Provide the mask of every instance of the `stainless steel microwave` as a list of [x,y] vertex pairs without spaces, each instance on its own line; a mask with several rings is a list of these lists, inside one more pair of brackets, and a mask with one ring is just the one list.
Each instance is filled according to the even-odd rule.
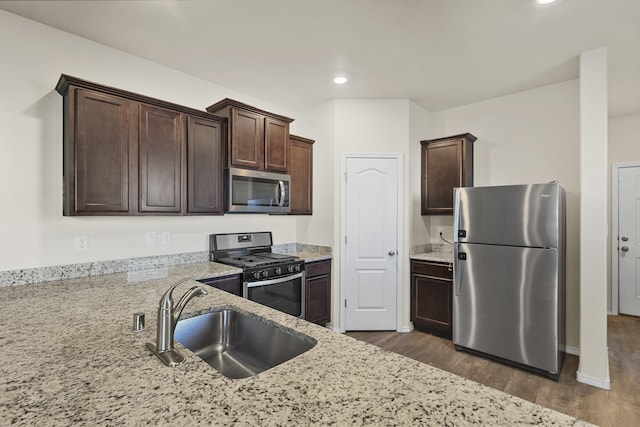
[[229,168],[227,179],[227,196],[226,211],[233,213],[263,213],[282,214],[291,212],[289,200],[291,179],[289,175],[269,172],[234,168]]

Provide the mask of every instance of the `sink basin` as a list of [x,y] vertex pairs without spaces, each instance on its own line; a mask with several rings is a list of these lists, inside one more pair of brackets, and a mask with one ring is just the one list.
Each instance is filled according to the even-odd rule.
[[317,341],[303,334],[295,332],[261,317],[242,312],[232,308],[225,307],[217,310],[178,321],[175,328],[174,339],[190,350],[226,377],[236,379],[252,376],[276,366],[301,354],[314,347]]

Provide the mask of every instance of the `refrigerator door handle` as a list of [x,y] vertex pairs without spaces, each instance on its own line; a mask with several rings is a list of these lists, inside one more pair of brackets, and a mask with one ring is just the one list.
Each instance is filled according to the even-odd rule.
[[453,227],[454,225],[453,241],[458,243],[459,239],[459,228],[460,206],[460,191],[458,188],[454,188],[454,222]]
[[455,279],[454,283],[455,287],[455,296],[459,296],[461,289],[461,280],[462,276],[461,271],[459,260],[459,254],[460,244],[456,243],[454,254],[454,269]]

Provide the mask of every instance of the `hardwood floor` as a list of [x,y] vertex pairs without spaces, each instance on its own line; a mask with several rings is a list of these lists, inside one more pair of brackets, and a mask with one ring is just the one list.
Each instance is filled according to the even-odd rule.
[[347,332],[349,336],[436,367],[544,406],[576,417],[603,427],[640,426],[640,318],[620,315],[608,317],[608,335],[611,390],[604,390],[577,382],[578,357],[567,354],[562,369],[560,378],[557,382],[532,373],[463,352],[456,351],[451,341],[418,331],[408,333],[386,332]]

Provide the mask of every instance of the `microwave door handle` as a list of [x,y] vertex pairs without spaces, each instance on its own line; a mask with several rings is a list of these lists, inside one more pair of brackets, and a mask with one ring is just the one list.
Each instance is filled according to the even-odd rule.
[[285,197],[285,188],[284,183],[283,181],[279,181],[280,195],[278,202],[278,206],[282,207],[284,205]]

